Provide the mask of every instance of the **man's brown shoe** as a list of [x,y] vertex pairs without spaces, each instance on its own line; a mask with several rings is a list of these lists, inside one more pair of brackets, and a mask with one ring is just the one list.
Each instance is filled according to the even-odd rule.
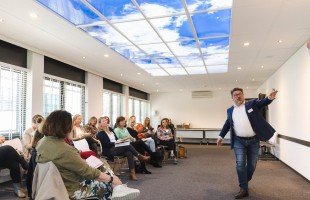
[[235,196],[235,199],[241,199],[245,197],[249,196],[248,191],[245,191],[241,189]]

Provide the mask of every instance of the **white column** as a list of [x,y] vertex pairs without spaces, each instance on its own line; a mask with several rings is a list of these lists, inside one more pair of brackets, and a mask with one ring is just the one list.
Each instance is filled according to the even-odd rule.
[[27,55],[27,68],[31,70],[30,71],[27,84],[27,110],[28,110],[26,118],[26,127],[30,127],[31,125],[31,119],[33,115],[38,114],[43,114],[43,89],[44,67],[44,56],[42,55],[28,50]]
[[93,116],[97,118],[99,118],[103,113],[103,78],[94,74],[87,72],[86,75],[86,82],[85,101],[85,120],[87,120],[83,123],[87,123],[88,119]]
[[125,117],[128,118],[129,116],[129,87],[125,85],[123,85],[124,96],[123,107],[123,112]]

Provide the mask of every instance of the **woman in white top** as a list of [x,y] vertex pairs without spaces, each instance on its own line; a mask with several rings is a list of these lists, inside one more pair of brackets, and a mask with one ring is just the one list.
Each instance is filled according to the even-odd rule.
[[25,130],[22,136],[22,141],[24,149],[24,152],[27,158],[30,156],[32,148],[32,143],[34,135],[38,127],[43,120],[44,119],[43,116],[37,114],[32,117],[32,127],[29,128]]
[[90,132],[86,132],[82,125],[81,126],[82,120],[82,116],[79,114],[75,114],[72,120],[73,124],[73,129],[70,135],[69,139],[75,141],[83,139],[87,139],[86,140],[89,146],[90,150],[94,151],[97,155],[98,154],[97,145],[98,141],[92,137]]

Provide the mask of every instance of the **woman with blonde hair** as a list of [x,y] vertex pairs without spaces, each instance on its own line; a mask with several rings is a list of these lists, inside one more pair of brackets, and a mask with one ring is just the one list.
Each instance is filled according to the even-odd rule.
[[116,140],[117,142],[119,138],[115,135],[113,129],[108,126],[108,117],[101,117],[103,118],[99,118],[100,126],[102,129],[101,131],[97,133],[97,138],[100,142],[102,146],[102,154],[107,157],[108,160],[110,160],[114,161],[114,156],[125,156],[127,157],[130,173],[130,178],[133,180],[137,180],[137,178],[135,172],[135,168],[133,156],[137,156],[139,160],[144,161],[151,159],[147,156],[143,156],[143,155],[138,153],[132,145],[131,145],[116,147],[115,146]]
[[90,150],[94,151],[97,155],[98,154],[97,145],[98,141],[92,137],[90,132],[86,132],[82,125],[81,126],[82,121],[82,117],[80,114],[76,114],[72,119],[73,124],[73,128],[71,133],[69,137],[71,140],[75,141],[79,140],[84,139],[86,140],[89,146]]

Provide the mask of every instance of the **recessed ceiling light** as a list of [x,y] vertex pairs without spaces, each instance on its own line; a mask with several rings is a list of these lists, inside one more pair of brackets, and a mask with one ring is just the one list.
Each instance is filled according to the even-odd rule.
[[247,46],[251,45],[250,44],[249,42],[246,42],[242,45]]
[[184,89],[179,89],[180,92],[184,91],[182,90]]
[[159,85],[159,83],[155,83],[155,85]]
[[253,79],[252,77],[252,81],[255,81],[254,77]]
[[120,74],[120,76],[123,76],[123,74]]
[[219,88],[220,91],[222,88]]
[[278,43],[282,43],[283,41],[282,40],[278,40]]
[[0,23],[4,21],[1,17],[0,19]]
[[246,88],[248,89],[250,87],[247,86]]
[[238,82],[238,80],[234,80],[237,82]]
[[144,83],[141,84],[144,86]]
[[264,68],[263,64],[261,67],[262,68]]
[[81,58],[85,59],[87,57],[84,56]]
[[109,57],[109,55],[108,54],[104,54],[104,57]]
[[139,73],[138,71],[137,75],[141,75],[140,71]]
[[238,70],[241,70],[243,68],[241,67],[237,67]]
[[38,18],[38,15],[36,13],[32,13],[31,12],[30,17],[34,18]]
[[157,88],[157,93],[159,91]]

